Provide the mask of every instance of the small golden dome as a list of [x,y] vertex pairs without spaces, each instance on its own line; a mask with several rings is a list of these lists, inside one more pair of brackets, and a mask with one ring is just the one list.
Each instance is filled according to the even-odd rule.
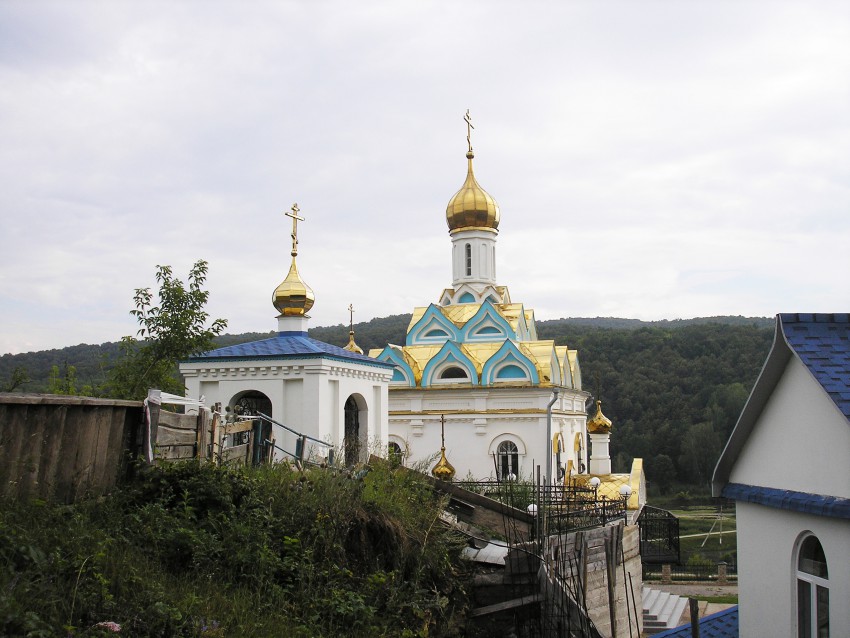
[[363,349],[357,345],[354,339],[354,331],[350,329],[349,336],[349,342],[344,348],[345,350],[353,352],[359,354],[364,354]]
[[315,301],[315,296],[312,290],[300,277],[297,268],[295,255],[293,253],[292,262],[287,277],[275,290],[273,294],[273,303],[276,309],[284,316],[303,316],[311,309]]
[[431,472],[433,476],[439,480],[447,482],[451,482],[456,473],[455,469],[446,458],[445,451],[445,447],[441,447],[441,456],[439,460],[432,470]]
[[500,219],[500,211],[497,202],[478,184],[473,171],[473,162],[474,154],[471,149],[467,152],[468,164],[468,172],[466,180],[461,188],[449,201],[446,211],[447,222],[450,233],[465,228],[481,228],[497,230]]
[[597,411],[594,417],[587,422],[587,429],[589,433],[597,434],[598,433],[605,434],[610,433],[612,426],[612,421],[603,415],[601,408],[601,400],[596,400],[597,407]]

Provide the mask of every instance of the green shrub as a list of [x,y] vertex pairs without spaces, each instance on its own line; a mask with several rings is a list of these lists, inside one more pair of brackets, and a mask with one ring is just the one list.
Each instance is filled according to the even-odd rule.
[[116,621],[125,636],[314,636],[337,635],[362,636],[425,635],[449,635],[466,605],[458,554],[462,541],[438,522],[444,502],[415,474],[378,462],[364,477],[333,469],[298,472],[286,466],[239,470],[189,463],[137,468],[134,480],[103,499],[70,507],[35,503],[2,503],[0,510],[0,636],[95,636],[112,634],[97,623]]

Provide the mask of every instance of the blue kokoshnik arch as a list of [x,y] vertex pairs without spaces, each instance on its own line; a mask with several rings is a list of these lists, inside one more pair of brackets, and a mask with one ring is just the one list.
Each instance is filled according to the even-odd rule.
[[516,337],[515,332],[509,323],[495,307],[490,299],[486,299],[474,316],[467,321],[460,332],[460,341],[465,343],[478,342],[492,342]]
[[517,346],[513,341],[506,340],[496,353],[487,360],[482,369],[481,385],[492,385],[497,382],[526,381],[536,385],[540,383],[539,375],[535,365]]
[[475,386],[479,384],[479,377],[474,363],[463,351],[457,343],[448,341],[441,349],[428,363],[423,371],[421,385],[427,387],[434,385],[435,381],[439,382],[441,373],[448,367],[459,367],[467,373],[469,379],[456,379],[460,382],[468,382]]
[[411,367],[400,353],[394,348],[390,346],[386,346],[376,358],[379,360],[392,363],[396,366],[390,383],[405,383],[410,387],[416,387],[415,375]]
[[431,304],[417,323],[407,332],[406,345],[433,345],[448,341],[460,341],[460,333],[457,327],[440,310],[438,306]]

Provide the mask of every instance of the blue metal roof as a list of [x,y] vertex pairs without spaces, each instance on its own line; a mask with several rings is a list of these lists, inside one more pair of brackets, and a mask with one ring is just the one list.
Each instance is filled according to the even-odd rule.
[[721,496],[737,501],[753,503],[775,508],[833,518],[850,519],[850,499],[835,496],[815,494],[782,489],[757,486],[735,483],[728,483],[723,488]]
[[830,396],[846,418],[850,421],[850,314],[843,313],[829,314],[815,314],[790,313],[779,315],[782,331],[786,341]]
[[335,360],[355,362],[385,368],[393,368],[394,364],[382,361],[346,350],[340,347],[311,338],[306,332],[281,332],[271,338],[225,347],[214,350],[189,358],[188,362],[197,362],[231,360],[298,358],[330,358]]
[[[739,638],[738,606],[736,605],[725,610],[703,617],[699,622],[699,632],[700,638]],[[691,638],[692,634],[690,622],[688,624],[656,634],[654,638]]]

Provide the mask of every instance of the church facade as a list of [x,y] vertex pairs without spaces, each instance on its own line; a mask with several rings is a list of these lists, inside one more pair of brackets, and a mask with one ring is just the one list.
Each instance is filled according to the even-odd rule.
[[496,276],[496,244],[501,212],[495,200],[478,184],[473,171],[474,154],[470,142],[467,154],[468,168],[465,182],[446,207],[446,217],[451,243],[452,285],[441,292],[436,303],[414,309],[404,343],[370,351],[371,356],[395,366],[389,389],[389,444],[392,451],[403,456],[407,465],[429,461],[441,446],[441,422],[444,418],[445,454],[457,470],[455,480],[519,477],[530,478],[538,467],[551,469],[553,481],[562,475],[587,472],[586,393],[583,389],[577,351],[538,338],[533,310],[512,300],[508,288],[498,284]]

